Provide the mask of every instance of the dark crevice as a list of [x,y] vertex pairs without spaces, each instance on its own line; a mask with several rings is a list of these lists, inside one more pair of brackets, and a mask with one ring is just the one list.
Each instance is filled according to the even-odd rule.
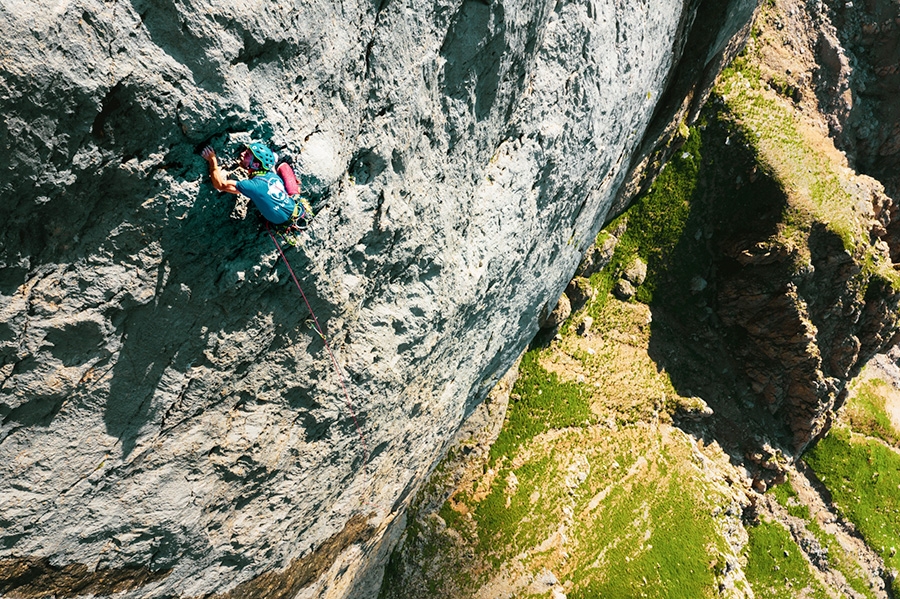
[[170,569],[154,571],[144,566],[128,566],[112,569],[99,569],[92,572],[87,565],[77,563],[60,566],[53,565],[48,558],[10,558],[0,560],[0,596],[16,599],[37,599],[52,596],[59,598],[72,598],[83,595],[109,595],[136,589],[165,578],[170,574]]
[[244,43],[242,49],[239,53],[231,62],[232,66],[243,62],[251,70],[261,64],[268,64],[282,59],[282,57],[291,55],[291,48],[289,42],[285,40],[266,40],[260,43],[246,31],[243,40]]
[[92,135],[98,142],[102,141],[115,142],[112,138],[112,132],[107,129],[107,124],[113,114],[123,106],[123,83],[121,80],[109,90],[102,101],[100,110],[94,120],[91,130]]

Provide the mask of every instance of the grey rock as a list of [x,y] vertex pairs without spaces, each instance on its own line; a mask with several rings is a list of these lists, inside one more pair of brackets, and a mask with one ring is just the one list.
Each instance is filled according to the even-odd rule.
[[582,336],[586,336],[590,333],[593,323],[593,318],[589,316],[585,316],[578,328],[577,333]]
[[625,301],[634,297],[636,291],[633,285],[627,279],[620,279],[613,288],[613,293],[616,298]]
[[562,294],[559,298],[555,307],[542,327],[542,329],[552,331],[558,329],[572,313],[572,308],[569,300],[566,294]]
[[596,244],[589,249],[578,269],[577,274],[582,277],[589,277],[593,274],[600,271],[608,265],[612,258],[619,239],[613,235],[601,235],[602,239]]
[[694,276],[690,282],[690,291],[693,293],[699,293],[706,289],[708,285],[707,281],[703,278],[699,276]]
[[[99,597],[276,596],[373,597],[388,548],[402,529],[403,510],[468,413],[479,404],[537,331],[541,309],[559,297],[602,223],[632,197],[637,172],[691,106],[657,104],[664,93],[703,102],[716,72],[738,48],[756,2],[663,2],[648,10],[642,3],[450,2],[345,2],[267,3],[264,15],[255,4],[217,0],[21,3],[4,0],[0,133],[7,149],[0,177],[0,475],[0,577],[14,571],[48,575],[44,596],[53,596],[71,572],[81,572],[77,588]],[[289,259],[314,318],[246,200],[214,193],[195,147],[210,141],[223,157],[253,138],[294,155],[305,194],[322,208]],[[309,324],[320,322],[328,347]]]
[[544,591],[559,584],[558,578],[548,569],[544,569],[536,576],[531,588],[539,591]]
[[579,310],[591,299],[595,296],[595,292],[587,278],[581,277],[576,277],[567,285],[565,293],[570,302],[572,312]]
[[647,274],[647,264],[639,257],[635,257],[625,269],[623,277],[636,286],[640,286],[645,281]]

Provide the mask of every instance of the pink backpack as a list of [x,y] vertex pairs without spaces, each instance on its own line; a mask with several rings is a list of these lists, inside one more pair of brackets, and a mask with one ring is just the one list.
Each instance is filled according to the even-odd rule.
[[292,167],[287,162],[283,162],[276,168],[276,172],[283,181],[286,191],[289,196],[294,196],[300,193],[300,187]]

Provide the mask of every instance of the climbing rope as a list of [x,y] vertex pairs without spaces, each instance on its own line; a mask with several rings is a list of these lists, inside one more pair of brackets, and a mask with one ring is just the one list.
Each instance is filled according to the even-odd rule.
[[347,408],[352,417],[357,432],[360,438],[364,453],[364,460],[363,464],[364,474],[368,474],[369,451],[365,436],[359,423],[345,382],[343,372],[332,350],[324,332],[282,248],[272,231],[267,221],[266,223],[267,233],[275,245],[311,315],[316,331],[322,339],[338,375],[339,381],[345,397]]

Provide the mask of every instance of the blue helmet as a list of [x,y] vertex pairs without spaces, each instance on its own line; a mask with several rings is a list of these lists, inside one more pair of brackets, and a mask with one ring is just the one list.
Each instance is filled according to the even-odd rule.
[[265,145],[255,141],[247,146],[255,158],[260,162],[262,170],[270,171],[274,168],[276,160],[274,153]]

